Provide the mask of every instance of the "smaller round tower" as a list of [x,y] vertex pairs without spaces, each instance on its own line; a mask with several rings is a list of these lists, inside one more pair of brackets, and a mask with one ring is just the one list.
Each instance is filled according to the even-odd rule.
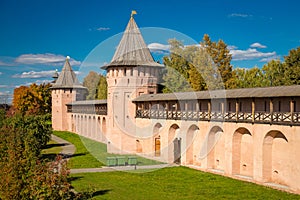
[[66,104],[76,101],[81,100],[85,100],[87,92],[87,88],[82,86],[78,80],[71,66],[69,61],[70,57],[68,55],[62,70],[57,79],[51,88],[52,90],[52,128],[55,130],[59,130],[63,131],[70,130],[69,124],[68,123],[67,108]]

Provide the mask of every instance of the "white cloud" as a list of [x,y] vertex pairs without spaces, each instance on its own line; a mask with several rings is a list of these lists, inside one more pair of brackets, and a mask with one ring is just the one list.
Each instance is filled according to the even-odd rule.
[[[13,78],[32,78],[30,79],[39,78],[51,78],[55,72],[55,70],[50,70],[48,71],[34,71],[24,72],[20,74],[16,74],[11,77]],[[74,71],[75,74],[78,75],[81,73],[78,71]],[[40,81],[39,79],[38,81]]]
[[44,84],[50,83],[54,80],[53,79],[51,80],[37,80],[33,83],[39,84],[37,85],[41,84],[46,83]]
[[246,50],[242,50],[236,49],[230,50],[230,52],[232,55],[232,59],[236,61],[239,60],[248,60],[261,59],[262,63],[264,58],[264,60],[270,58],[277,56],[275,51],[271,52],[261,52],[256,49],[252,48],[250,48]]
[[250,47],[255,48],[266,48],[268,47],[257,42],[252,44],[251,43]]
[[170,45],[163,44],[159,43],[151,43],[148,45],[148,49],[149,48],[151,52],[160,53],[165,54],[163,53],[168,53],[170,50]]
[[0,72],[0,76],[1,75],[4,73]]
[[108,27],[100,27],[96,29],[99,31],[107,31],[111,29]]
[[227,16],[230,17],[236,17],[245,18],[252,17],[252,15],[239,13],[233,13]]
[[55,70],[52,70],[48,71],[40,71],[38,72],[34,71],[24,72],[21,74],[16,74],[11,77],[16,78],[39,78],[52,77],[52,76],[55,72]]
[[[241,50],[237,48],[239,47],[232,45],[228,45],[228,50],[229,48],[231,55],[232,53],[232,60],[235,61],[248,60],[252,60],[259,59],[260,62],[267,62],[274,59],[278,59],[278,57],[275,51],[271,52],[263,52],[256,50],[259,48],[267,48],[266,46],[256,42],[256,43],[251,44],[252,49],[251,47],[246,50]],[[165,53],[169,53],[170,49],[170,45],[163,44],[159,43],[152,43],[148,45],[148,47],[151,52],[159,53],[163,54]]]
[[15,85],[14,88],[17,88],[23,86],[29,86],[33,84],[35,84],[39,85],[45,83],[45,84],[50,83],[54,80],[53,79],[51,80],[46,79],[44,80],[38,80],[30,82],[23,83],[19,85]]
[[238,47],[233,45],[229,45],[227,46],[228,50],[233,50],[238,48]]
[[0,88],[8,88],[10,86],[6,85],[0,85]]
[[[66,56],[53,54],[49,53],[45,53],[47,54],[25,54],[21,55],[15,59],[16,64],[17,63],[26,64],[40,64],[63,65],[64,61],[65,63]],[[79,61],[77,61],[71,58],[70,60],[70,64],[73,65],[79,65],[82,63]]]
[[276,55],[273,56],[264,58],[263,58],[259,61],[262,62],[270,62],[272,60],[280,60],[280,57]]

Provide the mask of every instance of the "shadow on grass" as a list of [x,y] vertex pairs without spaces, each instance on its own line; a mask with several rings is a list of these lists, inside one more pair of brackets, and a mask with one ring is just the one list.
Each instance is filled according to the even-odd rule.
[[111,189],[107,189],[105,190],[101,190],[94,192],[93,191],[92,197],[100,196],[106,194],[111,191]]
[[66,178],[68,179],[68,182],[70,182],[82,179],[83,178],[85,177],[82,176],[79,176],[75,177],[70,177]]
[[61,143],[59,144],[47,144],[42,148],[44,149],[48,149],[56,147],[59,147],[67,145],[67,143]]
[[69,158],[83,156],[87,154],[88,153],[79,153],[75,154],[69,155],[64,155],[65,158]]

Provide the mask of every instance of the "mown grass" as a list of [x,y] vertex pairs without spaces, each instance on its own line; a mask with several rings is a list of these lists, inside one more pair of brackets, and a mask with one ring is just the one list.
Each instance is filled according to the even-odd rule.
[[72,184],[76,191],[84,191],[94,189],[94,199],[165,199],[219,199],[294,199],[300,199],[299,195],[292,194],[273,189],[263,186],[241,181],[218,175],[203,172],[184,167],[173,167],[171,168],[165,168],[151,172],[145,173],[112,172],[98,173],[92,173],[72,174]]
[[52,140],[50,140],[47,144],[42,150],[41,152],[42,156],[43,159],[54,160],[55,157],[62,151],[62,147],[61,146],[63,145],[61,145],[56,142]]
[[[76,149],[75,153],[71,158],[68,163],[68,167],[73,169],[80,168],[95,168],[100,167],[106,165],[106,159],[107,157],[126,156],[130,156],[128,155],[123,155],[113,154],[107,153],[107,149],[105,144],[86,138],[70,132],[62,131],[54,131],[53,134],[66,140],[75,145]],[[136,156],[138,161],[138,165],[149,165],[160,164],[162,163],[156,161],[147,159],[142,157]]]

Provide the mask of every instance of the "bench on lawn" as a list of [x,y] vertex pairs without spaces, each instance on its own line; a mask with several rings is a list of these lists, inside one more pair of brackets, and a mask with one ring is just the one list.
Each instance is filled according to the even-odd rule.
[[107,157],[107,166],[111,167],[112,166],[125,166],[127,165],[132,166],[136,166],[137,164],[137,157],[133,156],[128,156],[126,160],[126,157],[122,156],[117,156],[119,157]]

